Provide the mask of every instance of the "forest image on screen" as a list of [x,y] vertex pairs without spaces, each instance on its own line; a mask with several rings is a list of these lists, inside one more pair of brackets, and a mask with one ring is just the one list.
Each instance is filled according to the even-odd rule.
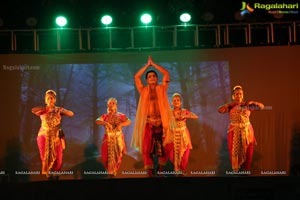
[[[98,126],[94,120],[107,111],[107,100],[112,97],[118,99],[118,111],[127,115],[132,121],[131,125],[123,127],[127,151],[124,156],[118,177],[142,177],[146,175],[135,173],[130,174],[125,172],[143,171],[142,155],[130,146],[139,96],[134,81],[134,75],[145,63],[97,63],[95,64],[53,64],[41,65],[37,70],[20,70],[21,76],[20,112],[21,116],[19,136],[21,161],[13,166],[11,170],[20,171],[24,170],[33,172],[40,171],[41,165],[36,138],[42,121],[30,111],[34,106],[45,106],[45,90],[51,89],[57,92],[56,105],[72,110],[74,114],[73,118],[64,117],[62,123],[66,141],[66,146],[63,157],[63,179],[73,179],[104,178],[103,174],[91,173],[104,170],[101,160],[101,143],[105,131],[103,126]],[[226,145],[226,130],[229,120],[227,115],[220,115],[217,111],[218,106],[230,100],[231,94],[229,72],[229,63],[225,61],[201,61],[197,62],[159,62],[170,72],[170,81],[168,89],[168,98],[171,103],[172,94],[176,92],[181,94],[183,102],[181,106],[193,112],[200,117],[195,120],[186,120],[191,135],[192,147],[189,160],[187,176],[225,176],[226,172],[231,170]],[[41,174],[32,173],[26,178],[31,181],[43,179]],[[158,79],[161,83],[162,76],[159,72]],[[172,165],[168,164],[169,168],[172,171]],[[145,82],[145,76],[142,77]]]

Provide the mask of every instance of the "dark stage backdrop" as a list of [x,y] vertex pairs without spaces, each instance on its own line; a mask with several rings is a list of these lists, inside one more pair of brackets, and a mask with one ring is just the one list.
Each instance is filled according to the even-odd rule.
[[[300,73],[299,46],[293,46],[279,47],[255,47],[241,48],[155,51],[52,54],[6,54],[0,55],[1,72],[1,94],[0,164],[1,176],[16,181],[32,181],[45,179],[39,172],[41,167],[36,142],[36,138],[40,123],[39,118],[31,113],[31,107],[44,104],[44,92],[48,89],[54,89],[58,93],[57,104],[75,112],[75,117],[63,119],[63,126],[66,135],[67,145],[64,154],[63,174],[61,179],[92,179],[105,178],[99,173],[104,171],[101,161],[101,142],[104,132],[103,127],[95,124],[95,119],[101,114],[106,112],[106,102],[109,97],[114,97],[118,99],[118,110],[128,115],[132,120],[132,124],[124,129],[128,153],[124,156],[122,165],[117,177],[123,178],[146,177],[140,173],[143,169],[141,157],[135,150],[130,147],[130,142],[134,125],[137,102],[139,95],[135,87],[133,77],[137,70],[147,62],[148,55],[152,56],[154,61],[167,68],[171,74],[171,79],[168,94],[170,100],[173,93],[178,92],[182,94],[185,108],[195,112],[200,119],[188,121],[193,146],[188,167],[188,176],[192,177],[211,176],[232,176],[231,171],[227,149],[226,130],[229,119],[227,114],[221,114],[217,113],[217,107],[225,102],[230,101],[232,86],[239,84],[244,87],[246,100],[255,100],[263,102],[267,106],[265,110],[252,113],[251,120],[253,124],[257,141],[253,161],[251,176],[298,176],[300,169],[300,124],[300,89],[298,81]],[[166,170],[173,170],[170,162]]]

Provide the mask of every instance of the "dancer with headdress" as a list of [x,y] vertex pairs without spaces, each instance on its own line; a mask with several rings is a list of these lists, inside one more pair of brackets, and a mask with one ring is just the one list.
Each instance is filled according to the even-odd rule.
[[178,93],[174,93],[172,96],[172,103],[173,107],[172,109],[176,122],[176,127],[173,131],[173,144],[172,149],[170,156],[170,160],[173,162],[175,174],[178,176],[184,176],[188,173],[186,172],[190,154],[190,150],[192,149],[192,145],[191,138],[189,130],[186,125],[186,120],[189,119],[198,119],[198,116],[194,113],[184,108],[182,108],[182,96]]
[[101,156],[102,162],[107,171],[108,175],[112,177],[116,176],[122,162],[122,158],[125,153],[127,153],[125,141],[123,132],[122,127],[131,125],[131,121],[124,113],[118,112],[117,102],[117,98],[109,98],[107,102],[107,113],[101,115],[95,121],[97,125],[103,125],[105,128],[105,132],[104,136],[102,140],[101,151]]
[[42,174],[46,175],[49,180],[57,180],[59,177],[63,162],[63,151],[65,148],[65,140],[63,132],[61,125],[62,116],[64,115],[70,117],[74,115],[73,111],[68,110],[62,107],[56,107],[56,92],[53,90],[47,90],[45,93],[45,102],[46,106],[38,106],[31,109],[32,113],[40,117],[41,121],[41,126],[38,133],[37,139],[37,143],[40,155],[42,166]]
[[257,144],[255,136],[253,127],[250,121],[250,115],[252,111],[264,109],[264,105],[260,102],[254,101],[244,101],[244,92],[242,86],[238,85],[234,87],[233,86],[232,102],[230,102],[220,106],[218,109],[218,113],[229,113],[230,121],[227,132],[228,148],[231,164],[233,171],[237,172],[241,169],[249,171],[251,168],[254,146]]

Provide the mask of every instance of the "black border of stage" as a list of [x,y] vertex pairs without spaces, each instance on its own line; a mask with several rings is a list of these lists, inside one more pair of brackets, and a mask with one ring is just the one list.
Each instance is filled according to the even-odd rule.
[[116,197],[136,198],[143,199],[166,197],[192,197],[198,199],[213,199],[220,198],[223,200],[227,199],[258,200],[273,200],[271,199],[285,200],[292,199],[290,200],[300,199],[300,177],[287,177],[281,176],[277,177],[270,177],[180,177],[140,178],[112,178],[93,180],[68,180],[46,181],[18,182],[4,182],[0,183],[1,199],[30,199],[34,200],[55,199],[68,199],[72,198],[79,199],[86,199],[107,197],[111,198]]

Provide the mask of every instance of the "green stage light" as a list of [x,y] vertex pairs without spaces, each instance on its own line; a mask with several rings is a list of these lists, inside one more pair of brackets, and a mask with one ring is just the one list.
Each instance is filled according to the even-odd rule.
[[110,15],[105,15],[101,17],[101,23],[105,25],[110,25],[111,24],[113,19],[112,18]]
[[191,15],[188,13],[182,13],[180,16],[180,21],[184,23],[186,23],[190,22],[191,18]]
[[152,20],[152,18],[150,14],[146,13],[144,15],[143,13],[140,19],[142,23],[146,25],[150,23]]
[[62,16],[58,16],[57,18],[56,16],[56,24],[61,27],[63,27],[67,24],[67,20],[66,17]]

